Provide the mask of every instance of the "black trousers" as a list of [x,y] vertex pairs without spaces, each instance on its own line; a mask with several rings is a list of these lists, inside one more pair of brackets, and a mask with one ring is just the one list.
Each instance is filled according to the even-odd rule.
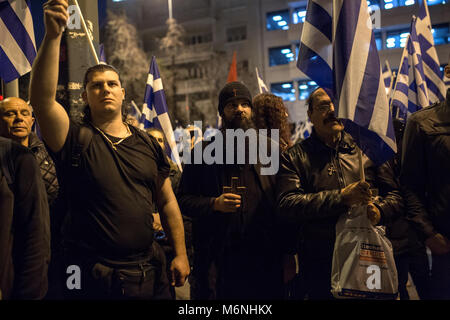
[[172,299],[169,290],[169,284],[166,271],[166,264],[164,253],[158,244],[154,243],[152,246],[151,255],[134,261],[111,261],[84,254],[78,248],[70,247],[65,247],[63,257],[64,261],[62,270],[66,275],[61,277],[65,281],[63,291],[64,299],[71,300],[138,300],[142,299],[149,300],[167,300]]

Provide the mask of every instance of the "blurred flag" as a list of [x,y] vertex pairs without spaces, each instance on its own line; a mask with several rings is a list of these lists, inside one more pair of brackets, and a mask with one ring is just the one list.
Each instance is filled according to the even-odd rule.
[[256,69],[256,73],[259,89],[259,93],[268,93],[270,92],[265,84],[263,80],[260,76],[257,67]]
[[311,135],[313,126],[309,119],[308,118],[305,122],[303,121],[298,122],[295,127],[295,131],[291,138],[292,143],[296,143],[307,138]]
[[393,77],[393,75],[388,61],[386,59],[383,69],[383,77],[386,90],[386,93],[389,97],[389,93],[391,88]]
[[429,105],[429,101],[427,84],[425,79],[424,64],[422,60],[423,55],[421,54],[420,47],[416,30],[416,25],[417,19],[413,17],[410,30],[410,34],[405,45],[400,64],[396,83],[392,97],[391,108],[395,117],[405,122],[408,115]]
[[350,133],[366,155],[376,163],[380,164],[391,158],[396,151],[395,135],[379,58],[366,0],[354,0],[350,1],[338,0],[309,0],[301,37],[301,41],[297,65],[299,69],[314,81],[329,94],[335,105],[337,117],[343,119],[346,131]]
[[428,92],[429,105],[435,102],[445,100],[446,92],[438,57],[434,44],[434,40],[432,32],[431,22],[429,13],[427,3],[423,0],[420,6],[418,16],[416,22],[416,27],[418,40],[422,54],[423,64]]
[[139,121],[142,119],[142,114],[140,110],[134,101],[133,99],[131,102],[131,106],[130,113],[133,117]]
[[227,83],[231,82],[238,81],[237,72],[236,52],[237,51],[234,51],[233,54],[232,62],[230,66],[229,75],[228,73]]
[[30,71],[33,62],[36,56],[36,49],[33,23],[30,8],[30,0],[2,0],[0,3],[0,76],[6,83],[16,79]]
[[99,63],[102,64],[107,64],[107,63],[104,50],[104,44],[99,44]]
[[156,60],[155,56],[153,56],[151,61],[144,99],[142,114],[140,121],[140,128],[143,129],[154,127],[161,129],[165,136],[167,143],[166,148],[166,152],[171,159],[176,163],[181,171],[182,171],[181,161],[180,160],[173,131],[168,112],[168,109],[162,82]]

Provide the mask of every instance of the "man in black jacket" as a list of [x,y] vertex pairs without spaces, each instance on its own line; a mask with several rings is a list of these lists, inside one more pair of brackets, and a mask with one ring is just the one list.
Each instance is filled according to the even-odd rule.
[[35,120],[33,116],[31,107],[23,100],[17,97],[9,97],[0,102],[0,136],[11,139],[16,142],[29,149],[34,155],[40,170],[47,194],[51,219],[52,249],[52,260],[49,270],[49,288],[47,298],[56,299],[61,298],[59,287],[64,283],[58,278],[58,272],[54,270],[59,259],[60,233],[60,229],[65,212],[63,199],[59,196],[59,187],[55,165],[47,151],[44,144],[32,130]]
[[[423,109],[409,116],[407,122],[403,140],[403,146],[401,180],[405,190],[405,197],[407,201],[409,217],[421,233],[423,239],[432,253],[432,275],[430,291],[431,299],[450,299],[450,160],[450,91],[447,90],[446,100]],[[450,67],[448,64],[445,69],[446,76],[450,77]]]
[[[331,299],[331,268],[335,237],[335,226],[339,216],[346,213],[352,205],[367,204],[367,215],[373,224],[383,224],[400,211],[403,203],[389,163],[377,167],[363,154],[363,162],[366,181],[360,181],[358,154],[358,148],[350,136],[343,131],[344,127],[334,114],[334,106],[329,97],[323,89],[319,88],[313,92],[308,100],[308,115],[314,126],[312,135],[307,139],[293,146],[282,154],[277,182],[278,203],[281,215],[297,227],[299,232],[298,249],[300,268],[305,280],[305,291],[308,299]],[[377,188],[381,197],[373,203],[370,188]]]
[[0,137],[0,282],[0,299],[42,299],[47,291],[47,272],[50,255],[50,238],[48,205],[45,191],[36,161],[30,151],[8,139]]
[[[185,164],[180,184],[179,201],[183,214],[192,217],[194,259],[193,272],[193,280],[191,284],[193,299],[281,299],[283,294],[281,252],[276,235],[275,214],[274,175],[262,175],[260,163],[252,164],[247,156],[245,163],[238,164],[235,158],[233,163],[221,161],[210,164],[204,163]],[[239,129],[252,131],[252,98],[248,89],[241,82],[230,82],[222,89],[219,98],[219,112],[222,116],[225,130],[217,133],[215,143],[220,135],[226,143],[228,151],[229,136],[222,133],[235,132]],[[227,188],[237,179],[236,189]],[[214,145],[204,143],[204,150]],[[248,144],[244,144],[248,156]],[[194,149],[201,148],[199,143]],[[216,149],[216,154],[223,151]]]

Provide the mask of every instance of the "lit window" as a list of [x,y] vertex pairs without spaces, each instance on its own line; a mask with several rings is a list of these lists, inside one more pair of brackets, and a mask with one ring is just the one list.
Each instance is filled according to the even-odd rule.
[[295,89],[293,89],[293,82],[285,82],[281,83],[272,83],[271,86],[271,93],[280,97],[285,101],[295,101],[296,97],[295,96]]
[[302,23],[305,21],[306,13],[306,7],[299,7],[301,8],[296,8],[293,10],[292,19],[293,17],[292,22],[295,24]]
[[269,66],[274,66],[279,65],[288,64],[289,62],[294,60],[294,54],[293,54],[290,46],[283,46],[285,47],[281,47],[269,48]]
[[443,4],[448,3],[448,0],[427,0],[427,3],[429,6],[439,4]]
[[266,15],[266,26],[267,30],[287,30],[288,28],[288,24],[292,22],[290,22],[290,17],[289,10],[281,10],[283,11],[269,12]]
[[316,82],[309,80],[300,80],[302,81],[298,81],[299,96],[299,100],[305,100],[309,97],[310,93],[314,91],[318,86]]

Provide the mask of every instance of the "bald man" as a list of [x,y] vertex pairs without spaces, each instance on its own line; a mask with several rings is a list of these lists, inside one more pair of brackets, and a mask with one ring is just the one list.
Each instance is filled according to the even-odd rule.
[[33,125],[35,120],[32,114],[32,109],[25,101],[20,98],[14,97],[10,97],[0,101],[0,136],[11,139],[16,142],[30,149],[33,153],[39,165],[42,177],[44,181],[50,206],[52,207],[57,197],[59,188],[54,164],[42,142],[32,130]]

